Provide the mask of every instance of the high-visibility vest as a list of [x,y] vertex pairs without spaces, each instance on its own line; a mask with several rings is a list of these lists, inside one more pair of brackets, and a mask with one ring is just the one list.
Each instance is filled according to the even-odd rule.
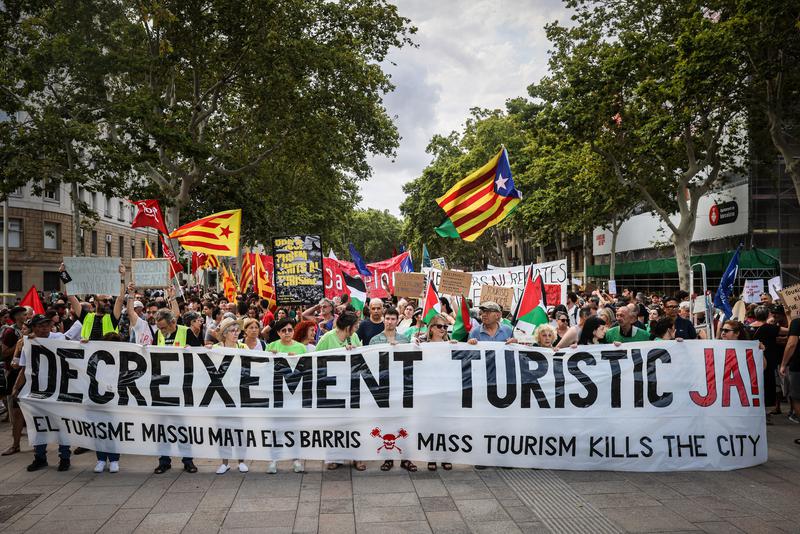
[[[92,312],[86,314],[81,330],[81,339],[89,340],[91,336],[93,325],[96,313]],[[104,314],[101,319],[102,327],[102,335],[104,336],[111,332],[116,332],[117,330],[113,325],[110,314]]]
[[[188,326],[178,325],[177,327],[177,331],[172,344],[174,346],[186,347],[187,338]],[[165,346],[165,339],[161,331],[159,329],[157,336],[157,346]]]

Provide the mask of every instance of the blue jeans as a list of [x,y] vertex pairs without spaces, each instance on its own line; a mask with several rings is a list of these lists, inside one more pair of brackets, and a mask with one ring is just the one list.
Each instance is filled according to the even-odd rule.
[[[36,458],[45,459],[46,461],[47,451],[47,444],[40,445],[34,445],[34,454]],[[58,445],[58,452],[59,458],[65,459],[69,459],[71,455],[71,451],[69,446],[63,445]]]
[[96,451],[96,456],[99,461],[115,462],[119,461],[120,455],[119,453],[111,453]]
[[[171,465],[171,457],[169,456],[160,456],[159,459],[159,465]],[[181,461],[185,464],[191,463],[193,462],[193,458],[191,457],[183,457]]]

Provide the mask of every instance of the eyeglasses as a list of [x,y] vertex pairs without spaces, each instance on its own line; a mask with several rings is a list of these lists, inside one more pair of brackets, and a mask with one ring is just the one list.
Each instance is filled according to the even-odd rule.
[[732,333],[730,332],[737,333],[738,331],[738,330],[726,328],[722,328],[721,331],[723,333]]
[[446,329],[447,327],[446,325],[442,324],[437,324],[433,325],[430,325],[432,329],[433,328]]
[[568,319],[562,318],[557,320],[558,322],[562,322],[564,323],[568,322]]
[[293,331],[293,329],[291,328],[284,328],[279,331],[279,333],[292,333]]

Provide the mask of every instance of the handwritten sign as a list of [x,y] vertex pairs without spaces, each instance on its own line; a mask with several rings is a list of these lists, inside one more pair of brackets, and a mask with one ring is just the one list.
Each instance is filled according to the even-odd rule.
[[800,284],[796,284],[785,288],[780,292],[781,296],[787,316],[791,319],[800,318]]
[[451,295],[453,296],[468,295],[472,284],[472,274],[468,272],[455,271],[451,270],[442,271],[440,284],[438,288],[440,294]]
[[514,297],[514,289],[515,288],[489,285],[483,285],[481,288],[481,302],[493,301],[500,305],[505,310],[510,310],[511,308]]
[[89,295],[98,294],[115,296],[120,295],[120,283],[121,277],[119,272],[120,258],[116,257],[105,258],[89,257],[64,257],[63,261],[66,269],[72,280],[67,287],[70,294],[81,295]]
[[756,303],[760,302],[760,296],[764,291],[764,279],[746,279],[743,289],[743,300],[747,303]]
[[165,258],[163,259],[132,259],[132,278],[134,283],[137,288],[163,288],[169,285],[170,279],[169,272],[170,260]]
[[408,273],[398,272],[394,274],[394,295],[399,297],[418,298],[422,298],[425,288],[425,275],[422,273]]

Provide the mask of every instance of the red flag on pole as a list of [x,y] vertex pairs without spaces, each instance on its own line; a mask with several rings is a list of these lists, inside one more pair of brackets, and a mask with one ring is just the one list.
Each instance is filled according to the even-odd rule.
[[44,314],[45,310],[38,293],[36,286],[32,285],[21,301],[19,306],[29,306],[33,309],[35,314]]
[[152,227],[164,234],[168,234],[163,215],[157,200],[153,199],[146,199],[148,200],[131,201],[137,208],[137,213],[131,224],[131,228],[142,227]]
[[179,262],[177,258],[164,238],[163,234],[160,235],[164,257],[170,260],[172,276],[174,277],[177,273],[183,271],[183,265]]

